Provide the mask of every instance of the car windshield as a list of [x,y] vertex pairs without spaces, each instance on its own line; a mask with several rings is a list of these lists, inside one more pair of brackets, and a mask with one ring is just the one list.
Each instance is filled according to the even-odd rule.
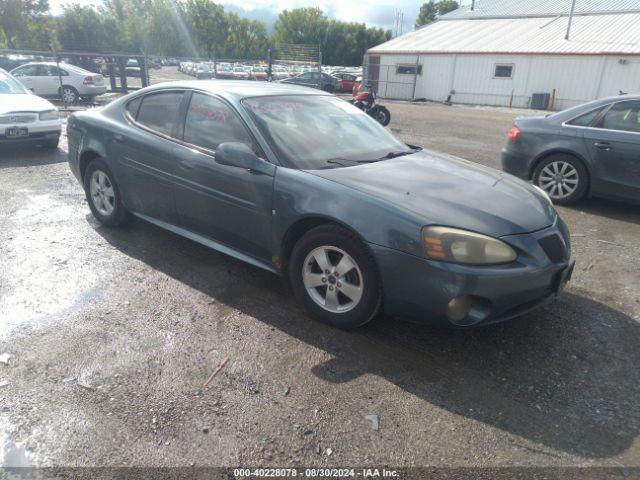
[[278,96],[245,98],[243,104],[284,165],[300,169],[315,169],[344,167],[381,160],[395,156],[411,153],[412,149],[398,140],[387,130],[359,109],[345,101],[333,96],[315,95],[299,95],[295,96]]
[[23,85],[8,74],[4,72],[0,71],[0,94],[23,94],[27,93]]

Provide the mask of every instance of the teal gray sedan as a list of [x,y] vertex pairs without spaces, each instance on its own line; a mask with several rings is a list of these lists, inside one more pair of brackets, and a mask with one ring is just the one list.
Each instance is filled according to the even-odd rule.
[[342,328],[359,327],[380,314],[465,328],[505,320],[523,314],[562,291],[573,270],[568,230],[543,191],[510,175],[459,159],[433,153],[405,144],[357,108],[331,94],[303,87],[261,83],[201,81],[155,85],[117,100],[102,109],[73,114],[68,122],[70,168],[83,186],[94,217],[106,227],[117,227],[132,215],[234,257],[287,278],[296,297],[314,319]]

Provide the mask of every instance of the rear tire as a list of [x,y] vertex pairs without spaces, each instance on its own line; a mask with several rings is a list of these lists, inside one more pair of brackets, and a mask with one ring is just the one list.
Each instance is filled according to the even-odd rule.
[[69,104],[77,103],[80,97],[78,92],[73,86],[63,85],[60,90],[60,95],[63,102]]
[[359,327],[374,319],[382,310],[382,285],[374,258],[356,235],[341,227],[334,225],[325,225],[310,230],[295,245],[289,263],[289,277],[295,296],[313,318],[321,322],[343,329],[351,329]]
[[127,218],[128,214],[121,200],[121,194],[114,177],[107,165],[100,159],[95,159],[89,163],[86,169],[84,177],[84,185],[87,201],[94,216],[99,222],[106,226],[115,227],[123,223]]
[[588,173],[582,162],[572,155],[564,154],[557,154],[543,159],[537,166],[533,175],[533,183],[547,192],[552,201],[556,204],[564,205],[575,203],[582,199],[586,194],[588,187]]

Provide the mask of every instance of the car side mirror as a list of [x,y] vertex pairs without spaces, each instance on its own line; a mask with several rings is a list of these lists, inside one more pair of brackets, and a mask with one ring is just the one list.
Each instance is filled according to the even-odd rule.
[[246,144],[237,142],[226,142],[219,145],[215,152],[215,160],[218,164],[241,168],[254,172],[268,175],[272,175],[275,167],[271,164],[259,158]]

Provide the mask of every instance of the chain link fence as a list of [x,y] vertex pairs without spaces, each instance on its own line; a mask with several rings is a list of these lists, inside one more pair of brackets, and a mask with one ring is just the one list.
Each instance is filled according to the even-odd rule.
[[[18,80],[38,95],[47,97],[69,108],[73,105],[85,105],[93,103],[95,98],[106,93],[124,94],[160,82],[191,78],[200,79],[228,79],[258,81],[278,81],[290,79],[290,83],[328,89],[326,83],[332,80],[327,71],[323,73],[322,54],[319,45],[299,44],[288,44],[268,49],[259,58],[234,58],[162,57],[120,52],[39,51],[25,50],[0,50],[0,67],[15,74]],[[78,73],[85,76],[79,79],[80,85],[74,84]],[[75,95],[67,95],[72,89]],[[34,68],[24,68],[31,64]]]
[[380,60],[380,56],[367,55],[364,59],[363,68],[363,83],[371,88],[382,98],[415,100],[416,87],[418,79],[422,74],[422,65],[417,63],[413,64],[381,64]]

